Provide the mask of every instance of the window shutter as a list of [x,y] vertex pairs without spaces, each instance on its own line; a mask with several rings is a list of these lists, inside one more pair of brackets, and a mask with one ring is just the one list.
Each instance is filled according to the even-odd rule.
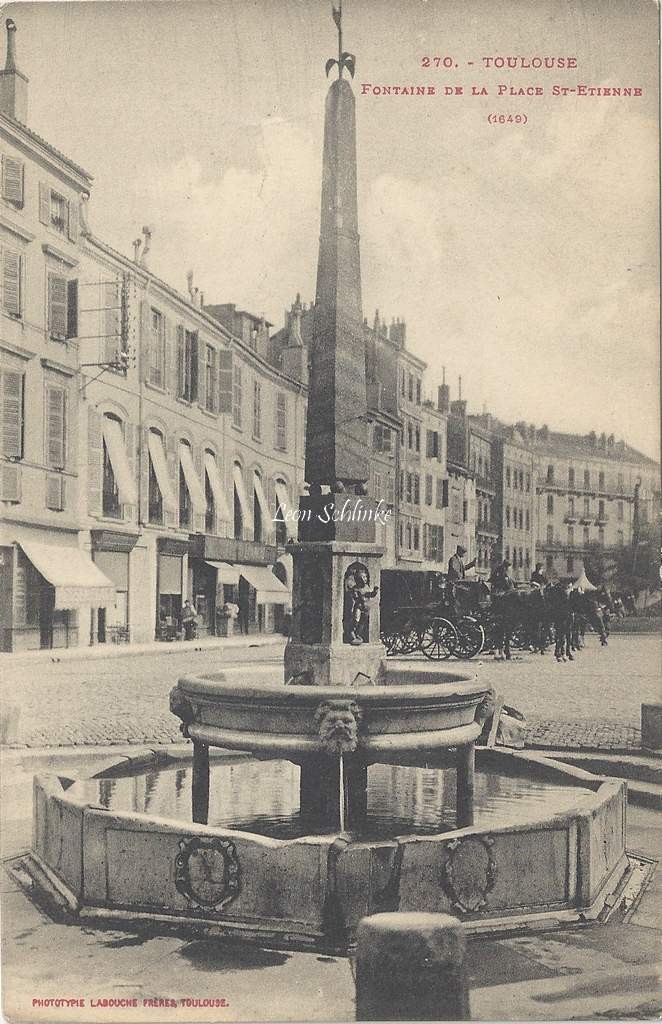
[[2,195],[4,199],[16,204],[18,206],[23,206],[24,200],[24,166],[22,162],[14,158],[7,155],[3,155],[2,160]]
[[449,505],[449,482],[447,478],[442,481],[442,507],[447,508]]
[[[166,443],[166,458],[169,476],[171,484],[171,489],[176,500],[179,493],[179,469],[178,446],[172,433]],[[164,520],[166,526],[177,526],[179,510],[176,506],[174,508],[166,505],[166,498],[164,494]]]
[[59,511],[63,510],[65,505],[65,478],[61,476],[56,476],[50,475],[46,477],[46,505],[48,509]]
[[230,350],[219,350],[219,413],[232,413],[233,383],[233,370],[232,353]]
[[75,199],[68,202],[68,236],[71,241],[77,242],[79,237],[79,214],[78,203]]
[[119,286],[117,281],[105,281],[102,286],[103,292],[102,296],[103,316],[102,332],[104,336],[102,340],[103,362],[113,363],[117,360],[120,347]]
[[46,430],[47,434],[46,445],[46,464],[53,468],[63,469],[65,465],[65,395],[64,389],[53,387],[46,387]]
[[184,393],[185,369],[185,338],[183,325],[179,324],[176,329],[177,374],[176,393],[178,397],[182,397]]
[[67,282],[65,278],[55,274],[49,274],[49,329],[51,336],[61,340],[66,340],[67,324]]
[[21,257],[17,252],[7,249],[2,250],[2,267],[3,307],[10,315],[20,316],[21,312]]
[[174,341],[173,337],[174,325],[163,314],[162,323],[162,334],[164,346],[164,364],[162,382],[162,387],[166,390],[174,389],[174,377],[175,373],[174,358]]
[[[136,476],[136,428],[132,423],[125,422],[124,427],[124,436],[127,459],[132,479],[135,480]],[[135,506],[127,503],[124,507],[124,518],[133,522],[136,520],[137,510]]]
[[9,463],[5,463],[0,466],[0,500],[4,501],[17,503],[21,501],[21,466]]
[[149,517],[149,468],[150,460],[148,444],[149,442],[149,428],[145,427],[141,433],[140,464],[140,522],[144,524],[148,523]]
[[8,458],[23,458],[23,401],[24,381],[23,374],[15,371],[3,370],[0,375],[2,414],[2,454]]
[[102,417],[94,408],[88,408],[88,440],[87,447],[88,455],[87,478],[88,506],[88,515],[97,517],[101,515],[102,509],[103,463],[103,440]]
[[67,282],[67,338],[76,338],[78,335],[78,280],[74,279]]
[[151,335],[150,312],[150,305],[146,300],[142,300],[140,317],[141,325],[141,363],[144,381],[148,383],[150,379],[151,351]]
[[190,400],[193,402],[197,401],[198,395],[198,384],[199,374],[198,361],[199,355],[198,334],[196,332],[191,335],[191,349],[190,356],[191,364],[190,368],[191,388]]
[[39,219],[42,224],[49,225],[50,223],[50,188],[48,184],[40,181],[39,186]]

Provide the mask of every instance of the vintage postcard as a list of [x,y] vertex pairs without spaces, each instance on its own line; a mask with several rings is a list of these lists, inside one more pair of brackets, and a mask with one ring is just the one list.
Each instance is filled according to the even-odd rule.
[[659,143],[659,4],[642,0],[201,0],[72,3],[2,3],[0,26],[0,750],[3,1017],[18,1022],[660,1019],[662,700],[660,689]]

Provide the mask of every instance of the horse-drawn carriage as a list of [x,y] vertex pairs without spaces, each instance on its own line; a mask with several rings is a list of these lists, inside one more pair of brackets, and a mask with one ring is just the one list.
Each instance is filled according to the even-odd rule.
[[489,590],[479,581],[466,581],[453,585],[443,576],[437,584],[431,600],[425,604],[409,604],[382,610],[381,634],[389,655],[400,656],[420,651],[430,660],[444,660],[452,657],[467,659],[474,657],[482,650],[485,642],[485,630],[480,620],[483,613],[484,592],[489,597]]

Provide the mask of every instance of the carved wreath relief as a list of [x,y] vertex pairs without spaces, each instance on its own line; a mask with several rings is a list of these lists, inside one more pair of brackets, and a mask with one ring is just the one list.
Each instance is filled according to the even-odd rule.
[[228,839],[200,837],[179,840],[179,852],[175,860],[175,885],[177,890],[194,906],[204,910],[220,911],[238,896],[240,891],[239,861],[234,843]]
[[492,848],[494,840],[489,837],[470,837],[451,841],[447,844],[448,857],[442,869],[442,885],[454,908],[464,912],[476,912],[487,904],[487,896],[496,884],[497,868]]

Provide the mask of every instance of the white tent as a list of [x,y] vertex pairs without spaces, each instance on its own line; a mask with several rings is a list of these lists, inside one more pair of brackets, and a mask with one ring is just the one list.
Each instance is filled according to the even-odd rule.
[[580,590],[584,592],[596,591],[598,588],[591,583],[586,574],[585,570],[582,570],[582,572],[578,579],[575,581],[572,587],[573,590]]

